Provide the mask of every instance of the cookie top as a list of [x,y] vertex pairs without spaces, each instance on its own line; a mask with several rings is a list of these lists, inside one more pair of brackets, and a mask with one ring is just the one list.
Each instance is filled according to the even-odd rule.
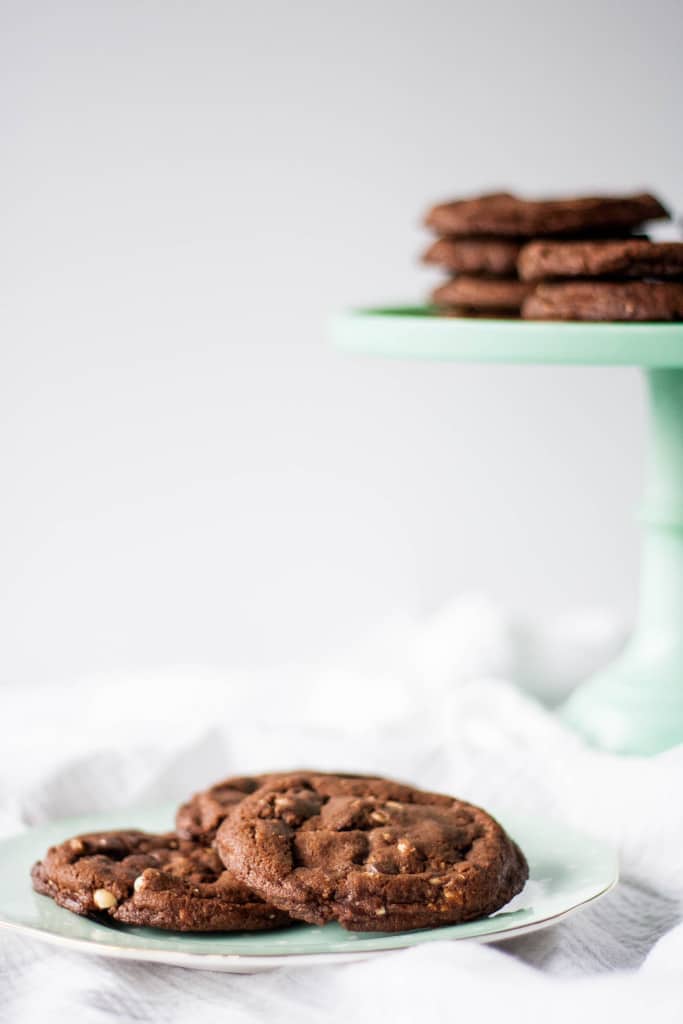
[[[287,772],[274,772],[248,776],[239,776],[229,777],[213,785],[206,790],[196,793],[185,803],[180,806],[176,814],[176,832],[181,838],[192,839],[208,844],[212,842],[220,825],[236,804],[267,782],[291,775],[295,769]],[[353,778],[363,777],[344,773],[334,773]],[[327,774],[318,771],[318,775]]]
[[434,241],[421,257],[424,263],[442,266],[451,271],[469,274],[484,274],[494,276],[517,276],[517,258],[524,242],[511,239],[480,237],[482,238],[440,238]]
[[507,312],[519,311],[523,301],[533,286],[514,278],[488,278],[461,274],[434,290],[431,296],[432,303],[439,307],[457,307],[476,311]]
[[683,282],[657,282],[641,281],[621,282],[593,280],[538,284],[522,305],[522,316],[527,319],[550,320],[613,321],[677,321],[683,319]]
[[530,281],[558,278],[597,278],[601,277],[679,279],[683,278],[683,242],[653,242],[643,239],[613,241],[533,241],[521,249],[518,265],[520,278]]
[[297,918],[319,925],[336,918],[346,929],[366,931],[397,931],[465,921],[495,912],[521,890],[529,873],[523,854],[495,820],[484,811],[463,801],[382,779],[353,779],[304,773],[283,778],[264,786],[237,806],[217,832],[216,847],[222,859],[241,880]]
[[546,235],[562,235],[616,229],[631,229],[646,221],[668,217],[668,212],[655,197],[647,193],[619,197],[595,196],[540,200],[526,200],[504,192],[457,200],[436,205],[427,215],[425,224],[440,234],[453,236],[492,235],[532,237]]
[[213,840],[217,829],[232,808],[247,795],[251,794],[272,776],[265,774],[261,775],[230,777],[215,784],[206,790],[196,793],[185,803],[180,806],[176,814],[175,824],[178,837],[199,840],[208,844]]
[[196,843],[180,839],[174,834],[149,834],[134,829],[81,835],[50,848],[43,859],[33,866],[32,875],[34,888],[70,911],[85,916],[108,916],[120,922],[169,930],[197,932],[231,930],[245,931],[271,929],[292,923],[287,914],[267,904],[227,871],[214,850]]

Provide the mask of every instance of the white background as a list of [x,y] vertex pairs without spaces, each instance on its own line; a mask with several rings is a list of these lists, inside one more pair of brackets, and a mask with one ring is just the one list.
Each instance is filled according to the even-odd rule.
[[358,642],[388,615],[428,612],[456,593],[477,589],[519,611],[537,613],[600,604],[631,614],[637,585],[637,508],[643,469],[644,402],[637,371],[398,364],[344,356],[329,348],[324,325],[329,314],[352,303],[419,300],[436,278],[415,261],[426,240],[419,217],[433,200],[503,185],[534,193],[651,187],[675,207],[683,207],[681,119],[683,17],[679,3],[411,3],[45,2],[4,0],[0,38],[0,98],[2,122],[0,316],[0,680],[65,679],[133,669],[272,665],[309,661]]

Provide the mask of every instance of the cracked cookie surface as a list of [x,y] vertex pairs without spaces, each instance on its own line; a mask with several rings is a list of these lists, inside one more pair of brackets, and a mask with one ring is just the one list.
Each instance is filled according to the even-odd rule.
[[[181,838],[192,839],[208,844],[213,842],[218,828],[237,804],[267,782],[301,772],[305,770],[292,770],[285,772],[280,771],[254,775],[232,776],[218,782],[207,789],[196,793],[186,802],[179,807],[175,818],[176,831]],[[318,776],[325,772],[317,772]],[[359,778],[361,776],[345,776]]]
[[464,922],[495,912],[522,889],[529,873],[524,855],[493,818],[478,807],[453,798],[383,779],[336,777],[301,772],[268,783],[237,805],[218,831],[215,845],[222,859],[243,882],[294,917],[319,925],[335,919],[347,929],[362,931],[397,931]]
[[224,779],[205,790],[196,793],[177,810],[175,822],[177,833],[181,838],[198,840],[209,845],[213,840],[217,829],[234,806],[257,789],[270,778],[278,777],[276,772],[271,775],[235,776]]
[[287,914],[263,901],[226,869],[213,849],[178,837],[175,833],[151,834],[136,830],[121,830],[80,835],[50,848],[43,859],[35,864],[31,872],[34,889],[74,913],[99,918],[107,916],[120,922],[169,930],[201,932],[231,930],[246,931],[272,929],[292,923]]

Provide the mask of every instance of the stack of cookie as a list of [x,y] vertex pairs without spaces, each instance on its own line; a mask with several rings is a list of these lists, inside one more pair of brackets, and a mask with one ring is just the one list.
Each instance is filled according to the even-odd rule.
[[302,771],[227,779],[196,795],[178,809],[175,832],[160,835],[131,830],[79,835],[53,847],[32,869],[33,888],[74,913],[136,925],[181,931],[251,931],[284,927],[301,920],[318,926],[334,920],[350,931],[395,931],[458,923],[494,913],[522,889],[529,874],[524,854],[490,815],[467,802],[378,777]]
[[459,316],[517,316],[530,287],[519,279],[517,272],[517,259],[525,238],[516,220],[511,221],[508,212],[509,203],[515,199],[506,193],[496,193],[465,200],[457,200],[437,205],[427,215],[425,223],[440,236],[429,247],[423,255],[423,262],[442,267],[449,275],[449,281],[435,289],[431,296],[432,303],[443,313]]
[[423,258],[426,263],[440,265],[450,273],[450,280],[434,291],[430,299],[440,312],[454,315],[509,316],[527,315],[528,301],[536,289],[536,280],[519,273],[519,262],[523,248],[535,239],[580,242],[598,245],[613,241],[634,240],[633,234],[647,221],[668,216],[662,204],[650,193],[616,197],[586,197],[546,200],[525,200],[508,193],[496,193],[437,205],[427,215],[426,224],[440,236],[426,251]]

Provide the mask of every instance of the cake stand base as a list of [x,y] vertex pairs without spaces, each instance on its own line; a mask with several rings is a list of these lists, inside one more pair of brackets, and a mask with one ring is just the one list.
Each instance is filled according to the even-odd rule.
[[680,648],[664,652],[634,643],[613,665],[578,688],[561,710],[561,716],[592,745],[615,753],[649,755],[679,745],[683,736],[683,701],[680,695],[683,678],[683,652]]

